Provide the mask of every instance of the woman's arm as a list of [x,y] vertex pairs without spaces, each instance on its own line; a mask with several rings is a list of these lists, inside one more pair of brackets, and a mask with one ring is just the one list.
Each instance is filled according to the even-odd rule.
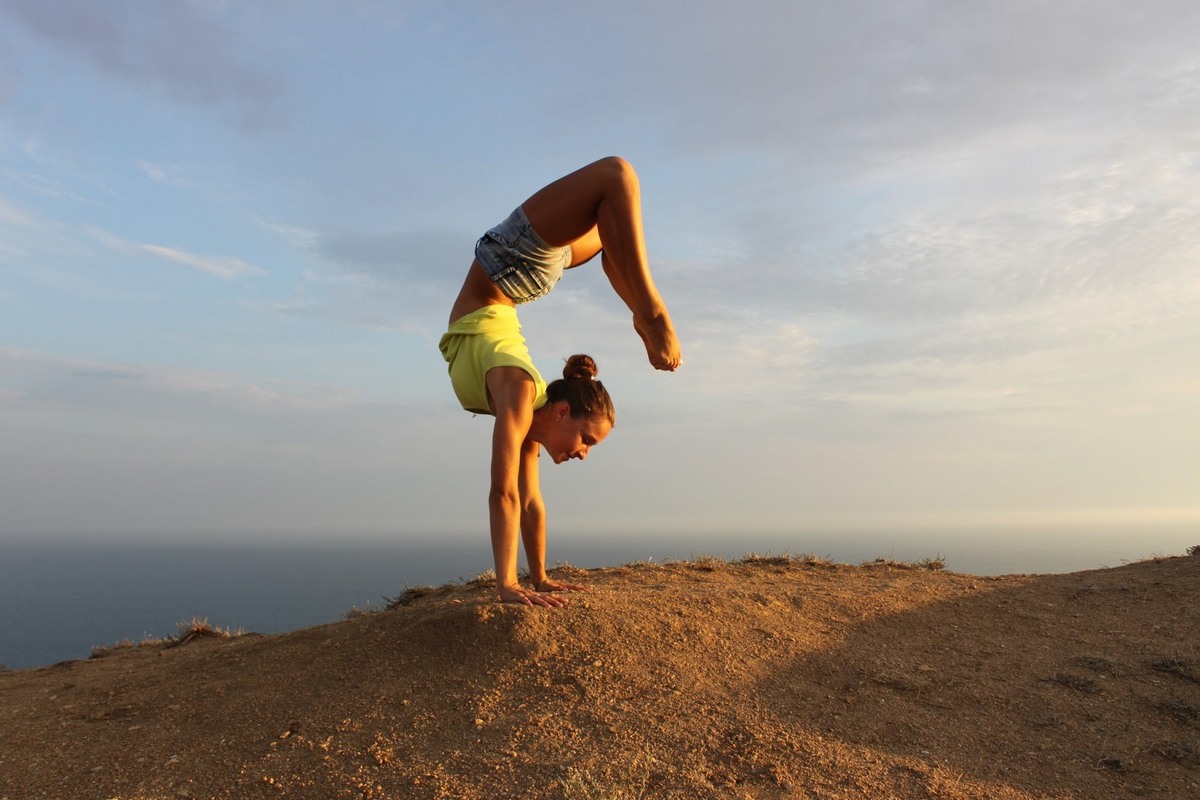
[[519,491],[521,506],[520,528],[529,569],[529,577],[535,587],[545,581],[545,542],[546,530],[545,507],[540,488],[538,456],[540,447],[537,443],[527,439],[522,449],[520,462]]
[[522,506],[521,527],[522,537],[530,571],[530,580],[538,592],[552,592],[591,591],[590,587],[551,580],[545,571],[545,555],[546,531],[545,508],[541,493],[538,472],[538,444],[527,442],[533,446],[522,452],[520,491]]
[[[557,607],[566,604],[564,599],[522,589],[517,579],[517,551],[524,518],[538,523],[532,530],[544,541],[544,516],[536,466],[537,444],[527,439],[532,422],[536,389],[528,373],[516,367],[497,367],[489,371],[486,379],[496,416],[492,442],[491,485],[489,493],[489,516],[498,594],[501,601]],[[537,547],[532,552],[528,552],[531,571],[539,570],[544,581],[544,554],[539,563],[533,563]],[[526,505],[526,499],[532,500],[536,507]],[[528,463],[534,462],[531,473]]]

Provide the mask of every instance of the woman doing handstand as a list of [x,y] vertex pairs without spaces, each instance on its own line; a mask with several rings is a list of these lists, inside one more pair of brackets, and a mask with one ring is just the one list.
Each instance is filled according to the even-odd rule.
[[[439,342],[459,403],[469,412],[494,415],[489,516],[499,600],[557,608],[568,602],[554,592],[581,591],[587,588],[549,580],[545,568],[545,511],[538,479],[538,455],[543,446],[556,464],[585,457],[610,431],[616,418],[611,399],[596,377],[596,363],[586,355],[571,356],[561,378],[547,385],[530,360],[514,307],[548,293],[565,270],[589,261],[598,254],[611,285],[633,314],[633,326],[642,339],[653,367],[672,372],[681,364],[680,348],[668,311],[652,280],[645,248],[638,177],[629,163],[613,156],[593,163],[542,188],[479,240],[469,272],[451,311],[449,329]],[[520,586],[517,575],[518,538],[524,543],[533,591]]]

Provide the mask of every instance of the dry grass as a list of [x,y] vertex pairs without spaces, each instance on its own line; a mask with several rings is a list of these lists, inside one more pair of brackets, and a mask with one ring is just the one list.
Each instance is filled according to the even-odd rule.
[[1118,676],[1122,674],[1121,670],[1116,663],[1104,657],[1090,656],[1080,656],[1074,660],[1077,665],[1085,667],[1095,672],[1107,674],[1113,676]]
[[430,585],[421,585],[410,587],[406,585],[405,589],[398,595],[392,598],[384,598],[386,603],[386,610],[392,610],[409,605],[422,598],[441,596],[449,593],[450,589],[448,586],[437,587]]
[[206,619],[193,618],[192,620],[178,623],[176,635],[163,637],[148,637],[138,644],[128,639],[109,645],[92,647],[90,658],[95,659],[111,655],[116,652],[137,647],[160,647],[166,649],[180,646],[202,638],[231,638],[246,635],[246,631],[221,628],[214,626]]
[[647,750],[636,755],[627,765],[605,767],[601,776],[595,776],[587,769],[573,767],[568,770],[567,777],[562,784],[564,800],[641,800],[645,795],[651,774],[651,769],[654,759]]
[[1162,740],[1150,746],[1150,752],[1163,758],[1182,765],[1190,769],[1200,766],[1200,741],[1182,741]]
[[1182,678],[1195,683],[1200,683],[1200,670],[1195,659],[1174,655],[1153,660],[1147,665],[1156,671]]
[[766,565],[789,566],[794,560],[788,552],[776,555],[769,552],[765,553],[759,553],[751,551],[745,554],[741,560],[741,563],[749,565]]
[[1081,692],[1092,692],[1097,691],[1096,683],[1093,679],[1083,676],[1066,673],[1057,673],[1047,680],[1056,683],[1073,690]]
[[720,556],[709,554],[699,554],[693,556],[691,560],[683,563],[691,569],[699,571],[712,572],[724,566],[728,563],[727,559]]
[[[387,606],[381,607],[376,607],[369,600],[363,607],[354,606],[342,614],[343,619],[348,620],[356,619],[377,613],[387,608]],[[391,601],[387,598],[383,598],[386,604]]]
[[1200,720],[1200,710],[1185,700],[1176,697],[1165,700],[1154,705],[1157,710],[1169,716],[1181,724],[1188,724]]
[[867,568],[891,568],[905,570],[924,570],[933,572],[945,570],[945,559],[939,554],[933,558],[926,558],[912,562],[880,557],[870,561],[861,562],[861,566]]
[[236,630],[219,628],[210,624],[208,620],[194,618],[189,622],[179,622],[177,636],[166,638],[163,643],[165,647],[175,647],[183,645],[200,638],[230,638],[245,635],[245,631],[241,629]]

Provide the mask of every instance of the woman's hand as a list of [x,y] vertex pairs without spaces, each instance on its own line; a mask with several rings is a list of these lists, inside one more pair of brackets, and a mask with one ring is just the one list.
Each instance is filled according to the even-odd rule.
[[543,590],[539,587],[548,582],[539,585],[538,591],[530,591],[520,586],[502,587],[498,590],[500,602],[523,604],[529,606],[538,606],[554,608],[558,608],[568,605],[568,600],[553,594],[546,594],[545,591],[561,591],[557,589]]

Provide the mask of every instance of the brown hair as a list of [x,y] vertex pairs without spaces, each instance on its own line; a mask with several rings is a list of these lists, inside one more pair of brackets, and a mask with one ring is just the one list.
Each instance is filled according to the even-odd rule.
[[547,388],[547,398],[551,402],[567,400],[572,418],[601,417],[607,419],[610,425],[615,425],[615,409],[608,393],[601,382],[594,379],[598,372],[598,368],[594,360],[588,355],[578,354],[568,358],[563,369],[563,378],[553,381]]

